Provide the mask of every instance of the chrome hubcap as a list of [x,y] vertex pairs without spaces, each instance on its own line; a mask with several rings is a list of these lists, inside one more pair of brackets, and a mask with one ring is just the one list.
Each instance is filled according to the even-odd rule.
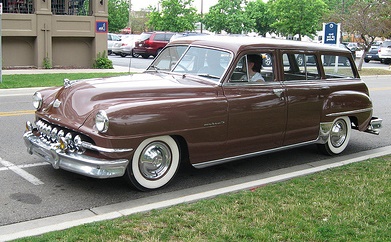
[[333,146],[337,148],[343,145],[346,139],[347,135],[347,126],[346,122],[343,121],[345,120],[337,120],[334,124],[331,131],[330,136],[330,141],[332,145]]
[[142,175],[147,179],[151,180],[155,180],[159,179],[165,175],[171,164],[172,158],[171,151],[169,147],[165,143],[161,142],[152,142],[144,148],[141,154],[139,161],[139,168]]

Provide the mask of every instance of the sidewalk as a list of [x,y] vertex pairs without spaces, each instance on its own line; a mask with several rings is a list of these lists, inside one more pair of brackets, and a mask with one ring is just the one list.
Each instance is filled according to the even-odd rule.
[[144,71],[144,69],[128,68],[129,67],[118,66],[114,66],[114,69],[18,69],[6,70],[2,70],[2,75],[26,74],[39,74],[60,73],[111,73],[116,72],[114,73],[122,72],[126,73],[131,72],[133,73],[136,72],[138,73]]

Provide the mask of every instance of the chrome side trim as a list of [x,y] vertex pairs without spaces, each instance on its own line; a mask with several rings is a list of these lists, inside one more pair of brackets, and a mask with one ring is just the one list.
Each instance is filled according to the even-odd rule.
[[353,114],[365,112],[371,111],[374,109],[370,108],[365,108],[367,109],[363,109],[348,111],[335,113],[331,113],[326,115],[328,117],[345,116]]
[[304,142],[299,144],[295,144],[282,147],[275,148],[267,150],[241,155],[226,158],[210,161],[195,164],[191,164],[196,168],[205,168],[211,166],[218,165],[230,162],[236,160],[258,156],[264,154],[275,152],[282,150],[294,148],[307,145],[316,143],[318,141],[317,140],[306,142]]
[[128,149],[112,148],[106,148],[97,146],[92,144],[88,142],[83,141],[81,145],[83,146],[81,147],[88,149],[97,151],[107,153],[115,153],[130,152],[134,150],[132,148]]

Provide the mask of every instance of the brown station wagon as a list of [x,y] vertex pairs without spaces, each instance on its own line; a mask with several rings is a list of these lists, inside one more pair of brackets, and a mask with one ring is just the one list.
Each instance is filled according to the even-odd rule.
[[367,86],[360,78],[350,52],[341,48],[301,42],[262,38],[230,37],[212,38],[208,36],[179,38],[166,46],[144,73],[119,77],[74,81],[65,80],[63,87],[46,89],[34,94],[33,103],[36,109],[36,117],[33,123],[27,122],[24,138],[29,153],[39,155],[55,167],[95,178],[124,177],[139,190],[147,190],[161,188],[172,180],[182,162],[190,162],[194,167],[199,168],[304,145],[317,144],[321,151],[333,155],[341,153],[347,146],[353,129],[378,134],[381,127],[381,119],[372,117],[373,109]]

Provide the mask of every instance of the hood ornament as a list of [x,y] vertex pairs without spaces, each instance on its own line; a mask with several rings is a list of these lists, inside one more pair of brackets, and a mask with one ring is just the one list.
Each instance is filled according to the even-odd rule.
[[64,87],[67,88],[71,86],[72,84],[76,82],[77,81],[72,81],[66,78],[64,80]]

